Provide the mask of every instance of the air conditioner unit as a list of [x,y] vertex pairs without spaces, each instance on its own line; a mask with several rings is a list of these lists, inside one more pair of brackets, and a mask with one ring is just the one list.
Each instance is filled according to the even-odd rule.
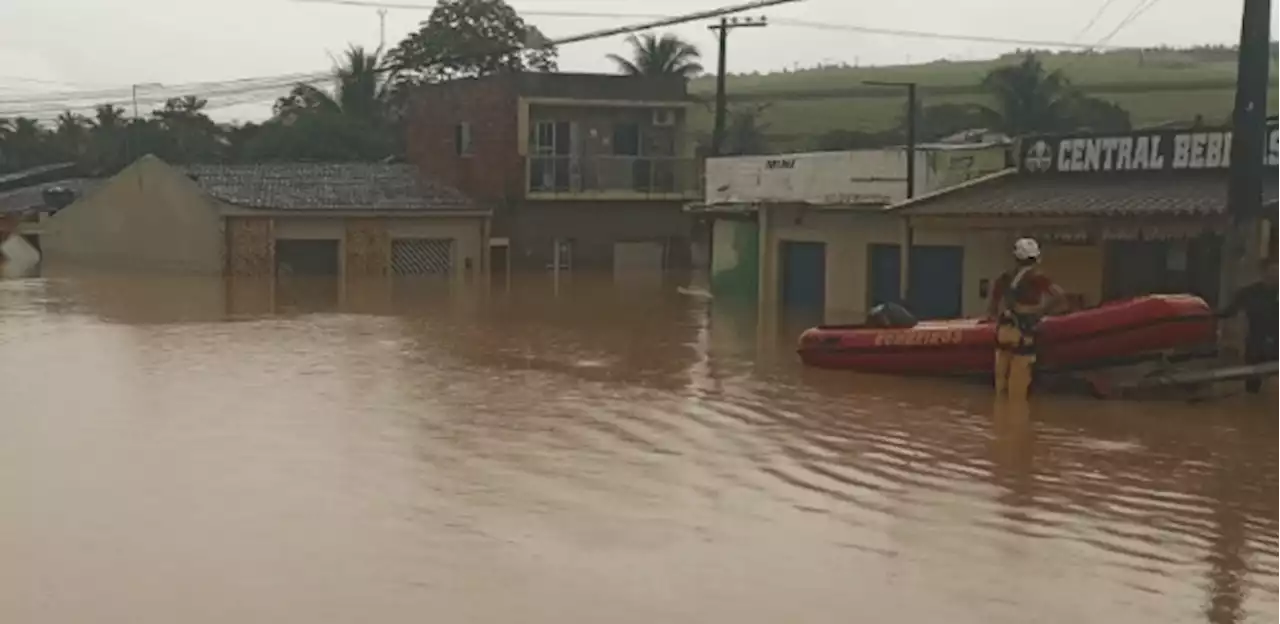
[[671,126],[675,125],[676,117],[675,110],[669,109],[658,109],[653,111],[652,124],[655,126]]

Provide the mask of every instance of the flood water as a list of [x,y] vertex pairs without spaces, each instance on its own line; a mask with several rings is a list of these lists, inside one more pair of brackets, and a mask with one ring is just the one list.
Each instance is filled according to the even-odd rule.
[[773,334],[748,312],[676,292],[675,285],[539,278],[492,290],[399,283],[352,287],[240,284],[196,280],[32,279],[0,282],[0,621],[13,624],[396,623],[888,623],[1275,622],[1277,614],[1277,398],[1234,396],[1203,404],[1099,402],[1089,398],[1036,397],[1030,406],[1001,406],[979,385],[805,370],[794,358],[788,333]]

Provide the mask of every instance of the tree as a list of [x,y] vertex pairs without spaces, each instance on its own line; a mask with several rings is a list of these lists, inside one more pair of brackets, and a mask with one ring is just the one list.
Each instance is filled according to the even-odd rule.
[[106,104],[97,107],[91,125],[86,159],[91,168],[103,174],[111,173],[127,165],[128,150],[128,124],[124,110],[114,105]]
[[734,108],[729,110],[725,129],[723,154],[728,155],[750,155],[763,154],[769,151],[768,142],[764,132],[768,128],[768,124],[761,123],[760,118],[768,108],[768,103],[746,107]]
[[224,146],[221,130],[204,111],[207,105],[207,100],[193,96],[167,99],[162,108],[152,112],[152,123],[138,122],[132,125],[139,140],[139,153],[154,153],[172,162],[179,163],[206,162],[219,159]]
[[1097,125],[1128,127],[1128,113],[1117,105],[1087,96],[1074,87],[1059,69],[1049,73],[1034,55],[1027,54],[1019,64],[994,69],[985,76],[980,85],[996,100],[993,115],[996,128],[1012,136],[1069,131]]
[[345,115],[372,122],[385,118],[395,74],[382,60],[380,49],[370,53],[358,46],[352,46],[347,50],[343,59],[335,64],[333,71],[334,90],[333,95],[309,84],[299,84],[286,96],[277,101],[274,109],[277,116],[294,116],[305,113]]
[[88,117],[67,111],[57,117],[54,133],[54,141],[58,150],[62,156],[74,160],[78,160],[84,156],[88,148],[89,130],[90,123]]
[[367,52],[362,47],[352,46],[335,65],[333,72],[333,92],[329,93],[312,85],[301,84],[275,103],[275,118],[249,132],[237,133],[232,139],[232,149],[239,158],[263,160],[378,160],[397,153],[398,115],[392,105],[395,73],[383,60],[379,51]]
[[1085,96],[1077,92],[1070,97],[1065,104],[1068,116],[1072,130],[1085,130],[1101,132],[1128,132],[1132,127],[1131,118],[1129,112],[1115,103],[1096,98]]
[[621,72],[628,75],[659,76],[675,75],[690,78],[702,72],[703,68],[699,61],[700,53],[697,47],[671,34],[664,34],[660,37],[653,34],[645,34],[639,37],[632,35],[626,39],[633,49],[629,59],[616,54],[609,54],[608,58],[616,64]]
[[413,84],[492,74],[502,71],[555,71],[557,54],[554,48],[546,45],[547,40],[536,28],[529,25],[504,0],[440,0],[417,32],[410,34],[389,53],[391,63],[400,72],[403,83]]
[[4,154],[8,167],[12,169],[23,169],[50,163],[57,158],[48,137],[48,133],[37,120],[24,117],[17,117],[8,122],[0,149]]

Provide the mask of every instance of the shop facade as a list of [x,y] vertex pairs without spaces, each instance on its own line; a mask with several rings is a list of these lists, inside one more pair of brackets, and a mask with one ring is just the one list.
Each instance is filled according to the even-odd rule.
[[[916,236],[979,234],[982,242],[965,245],[964,261],[994,268],[1008,267],[1013,240],[1030,235],[1042,242],[1044,269],[1060,283],[1077,306],[1085,307],[1146,293],[1191,292],[1215,303],[1219,295],[1223,232],[1228,223],[1226,205],[1232,131],[1228,128],[1148,131],[1119,135],[1081,135],[1030,137],[1019,141],[1015,168],[897,204],[890,210],[903,218]],[[1261,230],[1252,233],[1248,247],[1259,257],[1275,251],[1277,134],[1274,120],[1269,124],[1264,161],[1268,170],[1262,199],[1266,213]],[[986,307],[986,296],[998,270],[972,276],[964,288],[980,296],[965,298],[964,315],[978,314]]]

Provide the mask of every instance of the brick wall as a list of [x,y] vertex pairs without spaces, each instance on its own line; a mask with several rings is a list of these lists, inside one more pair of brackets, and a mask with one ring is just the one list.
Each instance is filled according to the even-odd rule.
[[231,217],[226,220],[227,245],[228,249],[226,254],[227,274],[237,277],[266,277],[273,276],[275,271],[273,222],[271,218],[253,217]]
[[[518,153],[517,93],[513,82],[497,79],[458,80],[422,87],[415,95],[408,127],[407,150],[410,159],[424,176],[453,186],[483,204],[490,205],[505,198],[518,196],[524,175],[523,162]],[[471,124],[471,156],[458,157],[455,139],[455,127],[464,122]]]
[[352,278],[382,277],[389,274],[390,239],[386,219],[380,218],[347,218],[345,222],[345,239],[343,247],[345,258],[343,265],[346,276]]

